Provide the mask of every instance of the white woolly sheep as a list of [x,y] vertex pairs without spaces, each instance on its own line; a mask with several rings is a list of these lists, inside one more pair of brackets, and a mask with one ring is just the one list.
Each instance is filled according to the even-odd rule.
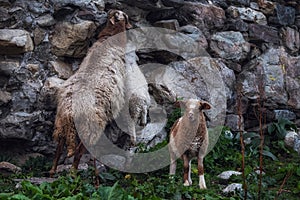
[[[68,153],[68,157],[75,155],[72,167],[77,170],[81,156],[86,150],[82,142],[78,143],[78,135],[75,127],[74,116],[74,102],[76,101],[76,106],[79,106],[82,112],[94,120],[99,126],[98,134],[89,133],[89,127],[84,127],[83,133],[85,138],[92,144],[98,141],[106,126],[112,120],[117,117],[124,104],[125,68],[124,58],[126,43],[126,29],[131,27],[127,16],[124,12],[116,10],[110,10],[108,13],[108,19],[106,27],[99,34],[98,39],[89,50],[87,54],[76,73],[67,80],[65,82],[59,90],[57,98],[58,102],[53,137],[58,143],[58,144],[50,175],[54,174],[56,170],[58,162],[63,150],[64,144],[66,144]],[[91,96],[86,95],[86,91],[93,89]],[[83,97],[78,100],[74,97],[74,93],[78,97]],[[116,36],[111,40],[109,40],[111,36]],[[85,112],[92,112],[92,116]]]
[[144,75],[141,71],[137,63],[138,58],[136,54],[132,45],[128,44],[129,50],[125,57],[126,65],[126,88],[125,97],[128,102],[129,116],[127,118],[128,128],[128,132],[131,136],[131,143],[134,144],[136,143],[136,127],[135,129],[136,124],[143,126],[145,126],[147,122],[147,115],[150,104],[150,95],[148,91],[148,84],[146,79]]
[[204,177],[204,168],[203,161],[206,154],[209,142],[208,133],[205,117],[203,110],[212,108],[210,104],[204,101],[194,99],[190,99],[183,102],[185,111],[183,116],[176,121],[172,127],[170,133],[170,143],[169,147],[171,164],[170,165],[170,174],[173,175],[176,173],[176,158],[182,155],[182,157],[184,164],[184,173],[183,178],[184,182],[184,186],[189,186],[192,184],[191,175],[191,160],[196,156],[198,161],[198,165],[199,185],[200,189],[206,189],[206,185]]

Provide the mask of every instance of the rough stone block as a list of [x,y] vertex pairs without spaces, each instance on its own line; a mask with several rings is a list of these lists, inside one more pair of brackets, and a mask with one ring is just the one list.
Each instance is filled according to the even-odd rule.
[[27,52],[32,51],[34,48],[33,42],[30,36],[30,33],[24,30],[16,29],[1,29],[0,32],[0,54],[5,55],[17,54],[21,54]]

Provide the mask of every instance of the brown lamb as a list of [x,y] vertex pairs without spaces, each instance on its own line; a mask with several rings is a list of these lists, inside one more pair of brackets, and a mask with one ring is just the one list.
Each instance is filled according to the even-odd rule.
[[184,186],[189,186],[192,184],[191,175],[191,161],[195,156],[198,161],[198,165],[199,185],[200,189],[206,189],[206,185],[204,177],[204,170],[203,161],[205,156],[207,152],[207,148],[209,143],[208,132],[206,124],[206,120],[203,111],[211,108],[210,104],[204,101],[194,99],[190,99],[183,102],[184,107],[185,111],[183,116],[176,121],[172,127],[170,133],[170,144],[169,148],[170,154],[170,174],[173,175],[176,173],[176,158],[181,156],[183,160],[184,164],[184,174],[183,178],[184,182]]

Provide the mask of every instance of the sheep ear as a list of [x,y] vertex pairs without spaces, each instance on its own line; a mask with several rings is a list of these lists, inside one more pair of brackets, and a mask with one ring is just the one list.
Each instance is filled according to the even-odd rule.
[[116,10],[109,10],[107,14],[109,20],[114,26],[115,22],[115,18],[114,14]]
[[201,102],[201,104],[200,109],[203,110],[208,110],[212,108],[212,107],[208,102],[205,101]]
[[175,101],[174,106],[177,108],[181,108],[181,107],[186,105],[186,101],[182,100],[176,100],[176,103]]
[[110,21],[114,26],[115,22],[114,17],[112,17],[111,19],[110,17]]
[[125,21],[126,25],[125,23],[126,29],[131,29],[132,27],[132,25],[130,24],[128,15],[124,13],[125,14],[123,14],[125,18]]

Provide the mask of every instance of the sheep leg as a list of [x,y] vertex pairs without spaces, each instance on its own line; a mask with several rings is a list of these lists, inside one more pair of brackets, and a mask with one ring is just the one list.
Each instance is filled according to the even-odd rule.
[[97,167],[96,162],[96,158],[94,158],[93,161],[95,172],[95,187],[98,188],[100,184],[100,180],[99,173],[100,173]]
[[176,171],[176,165],[177,167],[176,158],[177,160],[176,155],[177,151],[174,139],[172,135],[170,137],[169,147],[168,145],[170,157],[170,163],[169,174],[171,175],[175,175]]
[[129,119],[128,126],[128,131],[130,135],[130,137],[131,145],[135,146],[136,142],[136,133],[135,124],[134,119],[133,121],[130,117]]
[[145,126],[147,122],[147,107],[145,104],[142,109],[141,117],[141,121],[140,125],[143,126]]
[[200,189],[204,189],[208,188],[206,186],[204,175],[204,164],[203,166],[204,157],[206,153],[207,146],[205,145],[201,147],[199,152],[198,155],[198,169],[199,181],[199,185]]
[[190,184],[191,185],[192,185],[191,172],[191,166],[192,158],[189,162],[189,167],[188,176],[188,180]]
[[53,176],[55,173],[57,168],[58,162],[62,154],[65,142],[65,138],[59,138],[59,140],[56,151],[54,161],[53,159],[53,164],[51,169],[49,173],[50,173],[50,177],[54,177]]
[[208,188],[206,186],[204,175],[204,163],[203,165],[205,154],[206,156],[208,146],[209,144],[209,140],[207,132],[207,129],[205,135],[206,135],[200,148],[198,154],[197,159],[198,157],[198,169],[199,181],[199,185],[200,189],[204,189]]
[[190,166],[190,161],[187,155],[185,154],[184,153],[182,157],[183,159],[184,174],[183,176],[184,184],[182,185],[186,186],[190,186],[192,183],[190,179],[189,181],[191,171]]
[[170,163],[169,174],[171,175],[175,175],[176,171],[176,167],[177,165],[176,161],[176,157],[174,153],[171,151],[170,152]]
[[80,143],[77,148],[76,148],[73,162],[72,166],[72,170],[77,170],[80,162],[80,160],[83,155],[86,151],[86,148],[84,146],[82,142],[80,142]]
[[199,156],[198,159],[198,169],[199,181],[199,185],[200,189],[204,189],[208,188],[206,186],[204,175],[204,171],[203,160],[204,156]]
[[136,130],[134,125],[131,133],[131,142],[134,147],[136,144],[136,139],[137,141],[136,136]]
[[133,148],[129,148],[128,152],[127,150],[125,155],[126,159],[125,164],[125,169],[128,169],[132,167],[132,163],[134,154],[134,150],[136,149]]

